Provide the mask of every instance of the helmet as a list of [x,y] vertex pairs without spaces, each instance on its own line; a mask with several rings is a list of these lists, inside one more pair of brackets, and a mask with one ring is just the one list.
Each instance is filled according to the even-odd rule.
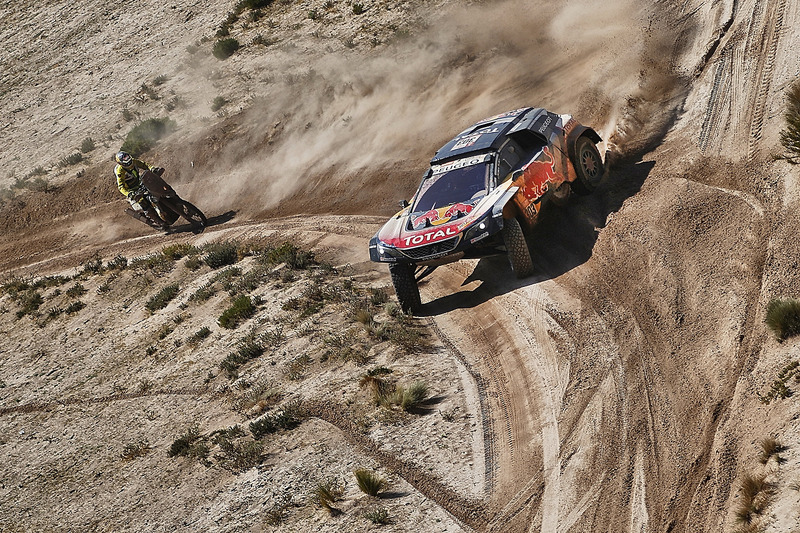
[[132,166],[133,162],[133,158],[130,154],[126,152],[121,151],[116,154],[115,158],[116,162],[124,168],[128,169]]

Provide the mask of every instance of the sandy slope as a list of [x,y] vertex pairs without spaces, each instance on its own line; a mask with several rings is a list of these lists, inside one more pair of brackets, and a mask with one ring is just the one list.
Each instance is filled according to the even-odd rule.
[[[365,262],[365,241],[399,197],[409,192],[432,146],[473,118],[533,101],[574,113],[600,129],[612,148],[610,173],[596,193],[544,213],[533,244],[539,274],[527,280],[512,280],[503,258],[458,263],[438,269],[421,287],[426,317],[439,351],[424,363],[431,380],[444,389],[450,375],[449,402],[470,414],[455,450],[470,462],[443,453],[425,456],[439,428],[418,419],[406,432],[419,440],[381,454],[348,432],[329,435],[324,414],[279,444],[330,448],[339,472],[351,467],[352,455],[398,473],[405,498],[392,503],[396,530],[579,531],[733,531],[744,475],[766,473],[776,493],[757,525],[770,532],[795,532],[800,517],[797,397],[763,404],[758,400],[785,365],[800,356],[796,341],[777,344],[762,321],[771,298],[800,295],[796,210],[800,197],[797,170],[768,157],[777,151],[783,90],[800,72],[800,1],[687,1],[633,8],[634,3],[614,2],[601,9],[577,0],[559,8],[510,3],[467,6],[415,32],[412,45],[386,47],[391,25],[419,19],[432,5],[373,6],[374,49],[345,8],[328,19],[274,32],[282,44],[269,59],[250,47],[199,85],[251,96],[243,111],[215,124],[191,123],[184,140],[170,140],[152,156],[167,161],[182,189],[217,219],[203,239],[282,232],[298,235],[347,263],[373,285],[387,285],[386,272]],[[119,222],[119,204],[103,175],[107,168],[89,166],[79,192],[38,193],[3,206],[2,269],[44,274],[79,264],[93,254],[142,253],[189,236],[145,237],[133,222]],[[284,463],[234,476],[183,470],[177,479],[218,488],[174,494],[180,505],[199,505],[184,528],[260,528],[258,494],[287,482],[308,466],[299,450]],[[28,467],[27,450],[59,445],[60,440],[31,447],[19,431],[32,422],[66,426],[58,412],[14,413],[0,450],[22,472],[13,491],[5,484],[4,504],[29,488],[41,469]],[[3,403],[45,401],[29,384],[48,387],[47,372],[35,365],[5,363],[1,368]],[[18,112],[16,121],[0,131],[20,159],[1,168],[47,164],[27,130],[35,126]],[[26,361],[33,358],[35,332],[15,327],[10,312],[3,315],[13,339],[2,348]],[[328,523],[323,516],[292,515],[298,530],[364,528],[346,520]],[[198,399],[183,405],[203,413],[206,423],[221,428],[231,416],[216,403]],[[782,463],[759,464],[760,440],[771,435],[788,446]],[[214,8],[198,5],[186,33],[211,30]],[[159,500],[146,519],[135,510],[138,500],[121,496],[132,518],[157,520],[173,500]],[[19,528],[28,512],[41,518],[43,508],[12,505],[3,519]],[[67,487],[60,508],[89,507],[88,498],[70,496]],[[430,479],[417,473],[423,458],[441,462]],[[263,220],[265,216],[323,212],[329,216]],[[92,357],[89,340],[74,347],[77,361]],[[363,38],[361,47],[342,46],[341,35]],[[202,104],[187,92],[185,116]],[[303,72],[301,77],[276,75],[289,65]],[[23,11],[5,11],[3,20],[19,21]],[[176,43],[198,38],[163,32]],[[112,84],[116,108],[126,92]],[[20,35],[36,34],[36,24],[21,27]],[[316,5],[295,5],[295,18]],[[546,31],[530,33],[531,20],[537,20]],[[60,113],[57,104],[44,102],[46,113]],[[314,43],[323,42],[331,51],[314,53]],[[108,391],[87,389],[81,394],[98,397]],[[172,487],[164,476],[146,482]],[[157,63],[146,75],[154,77],[166,63]],[[173,423],[165,403],[159,416]],[[167,446],[172,436],[161,433],[158,442]],[[113,402],[101,414],[115,417]]]

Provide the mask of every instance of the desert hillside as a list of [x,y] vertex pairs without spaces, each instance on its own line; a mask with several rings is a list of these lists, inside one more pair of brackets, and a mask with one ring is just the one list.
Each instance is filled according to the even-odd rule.
[[[242,531],[745,532],[794,533],[800,525],[800,430],[796,390],[800,385],[800,345],[795,337],[779,341],[764,320],[771,300],[800,297],[797,168],[778,158],[786,91],[800,76],[800,2],[793,0],[611,2],[433,1],[257,0],[171,3],[20,2],[0,7],[0,453],[0,531]],[[595,193],[543,211],[531,243],[537,274],[517,281],[503,256],[441,266],[420,285],[424,308],[413,318],[399,312],[386,268],[369,262],[367,240],[413,191],[435,148],[477,119],[529,104],[572,115],[601,133],[608,172]],[[158,233],[123,213],[126,203],[112,181],[113,155],[148,120],[167,126],[161,137],[142,147],[142,159],[167,168],[165,176],[180,194],[205,210],[210,225],[200,234],[181,224],[168,234]]]

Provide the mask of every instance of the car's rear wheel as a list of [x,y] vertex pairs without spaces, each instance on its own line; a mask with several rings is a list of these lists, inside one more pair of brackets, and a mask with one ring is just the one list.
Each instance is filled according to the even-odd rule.
[[408,314],[412,314],[418,311],[421,306],[421,299],[417,282],[415,275],[415,265],[411,264],[397,263],[389,264],[389,269],[393,285],[402,310]]
[[519,222],[515,217],[511,219],[505,219],[502,233],[511,267],[517,278],[524,278],[530,276],[534,273],[534,269],[529,247],[521,226]]
[[600,154],[594,143],[589,137],[581,136],[577,141],[575,151],[573,155],[573,162],[576,172],[577,178],[572,184],[573,189],[577,194],[586,195],[594,191],[602,178],[604,173],[604,168]]

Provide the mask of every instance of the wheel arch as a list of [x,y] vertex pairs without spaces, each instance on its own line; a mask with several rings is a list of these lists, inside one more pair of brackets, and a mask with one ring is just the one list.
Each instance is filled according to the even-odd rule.
[[595,144],[603,141],[599,134],[592,128],[588,126],[580,125],[574,128],[568,135],[567,142],[570,157],[574,157],[578,139],[581,137],[587,137],[592,140]]

